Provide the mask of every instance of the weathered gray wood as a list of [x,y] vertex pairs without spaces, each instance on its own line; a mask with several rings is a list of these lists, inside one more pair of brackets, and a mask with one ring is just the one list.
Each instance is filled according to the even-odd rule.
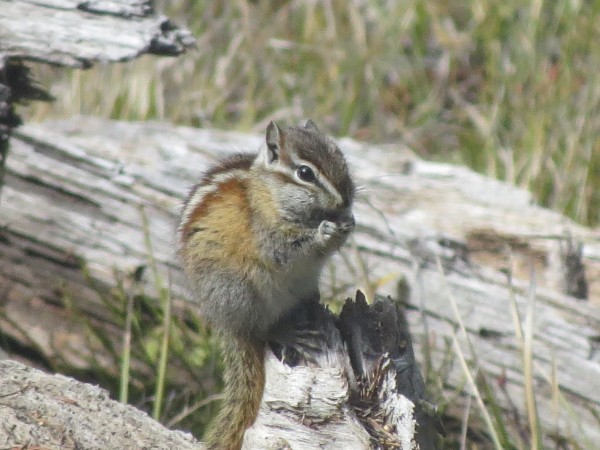
[[[348,406],[348,385],[345,375],[337,368],[323,368],[315,370],[305,366],[287,367],[274,358],[268,358],[267,363],[268,383],[257,422],[244,435],[244,448],[249,450],[253,449],[277,448],[306,449],[346,449],[367,450],[371,448],[370,437]],[[284,392],[286,401],[281,402]],[[410,445],[404,449],[411,450]]]
[[[349,405],[348,400],[350,395],[347,377],[344,368],[336,364],[324,364],[322,360],[314,367],[301,366],[289,367],[283,364],[271,354],[266,361],[267,380],[263,400],[257,421],[245,434],[243,448],[248,450],[273,448],[310,449],[337,449],[344,448],[360,450],[367,450],[371,448],[369,434],[359,422]],[[407,406],[404,410],[412,419],[412,410]],[[401,450],[412,450],[409,445]]]
[[[437,450],[438,432],[429,427],[429,417],[420,405],[424,398],[422,379],[417,393],[406,385],[412,384],[414,376],[415,361],[409,341],[387,349],[386,342],[405,340],[405,322],[396,320],[399,307],[389,300],[383,300],[372,306],[367,305],[362,293],[358,292],[355,300],[348,299],[338,319],[321,305],[310,305],[306,307],[310,312],[298,312],[298,320],[306,326],[306,320],[323,335],[319,350],[305,349],[303,353],[311,353],[310,361],[290,367],[272,357],[268,357],[265,393],[257,421],[244,435],[244,449],[270,448],[313,449],[346,449],[397,448],[401,450]],[[359,361],[369,360],[369,366],[361,365]],[[351,364],[349,354],[354,356]]]
[[190,435],[167,429],[136,408],[113,401],[104,390],[60,375],[49,375],[11,360],[0,360],[0,449],[27,448],[77,450],[75,449],[96,450],[117,449],[198,450],[204,447]]
[[[397,281],[403,279],[409,288],[408,305],[415,310],[407,315],[419,359],[426,336],[436,366],[446,354],[445,340],[454,335],[457,322],[449,297],[453,296],[476,354],[472,355],[459,332],[458,339],[467,359],[476,359],[479,368],[489,374],[489,380],[506,379],[505,387],[520,414],[524,415],[523,362],[510,309],[510,292],[506,275],[498,269],[509,268],[511,255],[516,305],[524,321],[532,264],[536,274],[534,361],[540,416],[546,429],[577,440],[584,448],[595,448],[600,431],[591,411],[600,407],[600,312],[596,306],[600,300],[600,248],[597,234],[553,212],[536,206],[528,193],[455,166],[420,161],[401,148],[369,146],[344,139],[339,142],[347,154],[363,189],[357,204],[357,233],[325,279],[323,292],[327,297],[335,285],[336,297],[360,287],[368,293],[397,294]],[[174,256],[173,233],[179,202],[204,168],[229,151],[255,150],[262,142],[261,136],[173,127],[161,123],[129,124],[83,118],[75,120],[22,127],[13,142],[0,212],[0,294],[4,316],[0,324],[5,333],[24,340],[23,329],[50,355],[59,330],[66,328],[60,319],[62,286],[76,293],[81,308],[100,321],[109,319],[81,273],[81,261],[86,260],[93,277],[109,286],[114,282],[113,269],[129,272],[147,262],[141,227],[140,204],[149,216],[155,256],[163,273],[169,273],[176,301],[187,295]],[[567,237],[583,243],[582,260],[588,285],[589,303],[562,294],[566,270],[560,251]],[[569,405],[553,407],[546,375],[552,373],[552,360],[557,364],[558,382]],[[448,390],[464,386],[464,375],[456,359],[448,374]],[[508,400],[500,393],[497,400],[508,408]],[[42,319],[34,319],[28,312],[34,308]],[[439,257],[446,274],[440,273],[436,261]]]
[[165,17],[156,13],[151,0],[0,0],[0,193],[3,185],[4,170],[8,152],[8,144],[12,129],[21,123],[14,109],[15,103],[30,100],[49,100],[48,94],[29,78],[28,68],[23,64],[29,60],[68,67],[87,68],[94,64],[129,60],[146,53],[161,55],[177,55],[196,43],[189,31],[176,26]]
[[86,68],[97,62],[113,62],[130,60],[144,53],[164,55],[178,55],[195,42],[189,32],[173,25],[166,17],[156,14],[150,0],[40,0],[36,1],[18,0],[0,0],[0,59],[13,59],[37,61],[69,67]]
[[[20,62],[4,59],[0,52],[0,193],[3,184],[6,160],[8,156],[9,144],[9,140],[12,129],[20,124],[21,120],[15,110],[15,105],[30,100],[49,100],[48,94],[32,82],[29,75],[29,69]],[[1,29],[0,27],[0,42],[1,40]]]

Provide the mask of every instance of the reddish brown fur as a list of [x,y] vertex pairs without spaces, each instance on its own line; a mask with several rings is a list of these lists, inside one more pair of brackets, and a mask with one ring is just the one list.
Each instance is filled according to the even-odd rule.
[[188,221],[182,231],[187,241],[183,256],[192,266],[196,265],[193,261],[206,260],[217,262],[224,268],[242,273],[249,267],[265,266],[265,262],[260,259],[255,235],[251,226],[252,216],[248,194],[248,179],[233,178],[219,184],[216,192],[208,193],[193,210]]

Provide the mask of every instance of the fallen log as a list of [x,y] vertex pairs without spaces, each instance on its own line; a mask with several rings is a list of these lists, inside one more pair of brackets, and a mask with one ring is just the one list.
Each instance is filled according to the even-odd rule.
[[157,13],[151,0],[50,0],[46,1],[0,0],[0,191],[3,184],[4,168],[8,153],[8,144],[12,129],[20,124],[21,120],[14,110],[16,104],[32,100],[51,100],[49,94],[30,77],[28,63],[35,62],[57,66],[86,69],[97,63],[104,63],[128,61],[145,54],[176,56],[196,43],[190,32],[173,24],[168,18]]
[[157,13],[151,0],[51,0],[34,2],[23,0],[0,0],[0,61],[33,61],[65,67],[88,68],[97,63],[121,62],[134,59],[143,54],[167,55],[172,56],[179,55],[193,44],[194,40],[189,31],[176,26],[166,17]]
[[[583,448],[592,448],[600,437],[594,412],[600,407],[599,297],[600,248],[596,233],[535,204],[527,192],[459,167],[421,161],[402,148],[371,146],[342,138],[340,145],[348,156],[363,190],[356,205],[358,226],[351,243],[333,263],[323,281],[325,298],[337,297],[361,287],[371,302],[376,294],[399,296],[409,309],[406,321],[413,332],[417,361],[427,353],[432,369],[449,360],[445,388],[447,393],[475,394],[460,364],[461,357],[486,376],[506,414],[526,420],[522,331],[533,302],[533,380],[546,441],[558,436],[577,441]],[[92,279],[108,288],[114,284],[114,270],[129,274],[148,263],[141,217],[142,206],[149,219],[149,230],[159,271],[169,274],[175,303],[185,298],[186,290],[173,253],[173,229],[180,202],[203,169],[228,152],[257,149],[262,140],[261,136],[171,126],[163,123],[123,123],[82,117],[74,120],[24,126],[13,138],[0,212],[0,300],[3,312],[0,328],[9,338],[29,343],[50,359],[57,350],[52,344],[60,340],[62,349],[77,345],[76,324],[69,323],[62,299],[65,290],[77,293],[78,307],[100,322],[110,319],[82,271],[84,263]],[[560,398],[552,397],[553,383],[560,388]],[[466,334],[457,332],[462,321]],[[587,297],[586,302],[566,294]],[[585,281],[585,289],[572,289]],[[32,307],[40,316],[31,317]]]
[[202,447],[191,435],[167,429],[136,408],[111,400],[105,390],[59,375],[50,375],[12,360],[0,360],[0,444],[0,448],[59,449],[71,450],[80,449],[92,450],[149,448],[165,450],[196,450]]

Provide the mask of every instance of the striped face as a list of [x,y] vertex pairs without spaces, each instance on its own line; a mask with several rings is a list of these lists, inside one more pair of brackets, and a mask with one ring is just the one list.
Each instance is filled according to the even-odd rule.
[[305,127],[281,129],[274,123],[270,123],[267,130],[266,145],[260,152],[252,169],[262,173],[267,184],[272,187],[272,192],[279,198],[279,206],[285,218],[294,222],[317,224],[323,220],[338,221],[350,215],[355,189],[343,154],[333,141],[320,133],[312,121],[308,121]]

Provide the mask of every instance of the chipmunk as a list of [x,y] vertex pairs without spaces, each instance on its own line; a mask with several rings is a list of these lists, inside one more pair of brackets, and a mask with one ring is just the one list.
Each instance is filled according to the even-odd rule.
[[224,160],[205,173],[201,180],[192,190],[184,206],[178,230],[178,239],[181,262],[194,294],[192,301],[207,324],[215,330],[221,339],[224,362],[224,399],[220,411],[205,436],[207,448],[213,450],[237,450],[241,448],[244,432],[255,421],[263,393],[265,379],[264,359],[267,342],[277,339],[275,329],[297,305],[319,296],[318,282],[321,270],[328,257],[340,248],[354,227],[352,206],[355,188],[342,152],[332,140],[320,133],[316,125],[310,119],[304,126],[281,129],[272,121],[266,129],[266,141],[257,154],[236,154]]

